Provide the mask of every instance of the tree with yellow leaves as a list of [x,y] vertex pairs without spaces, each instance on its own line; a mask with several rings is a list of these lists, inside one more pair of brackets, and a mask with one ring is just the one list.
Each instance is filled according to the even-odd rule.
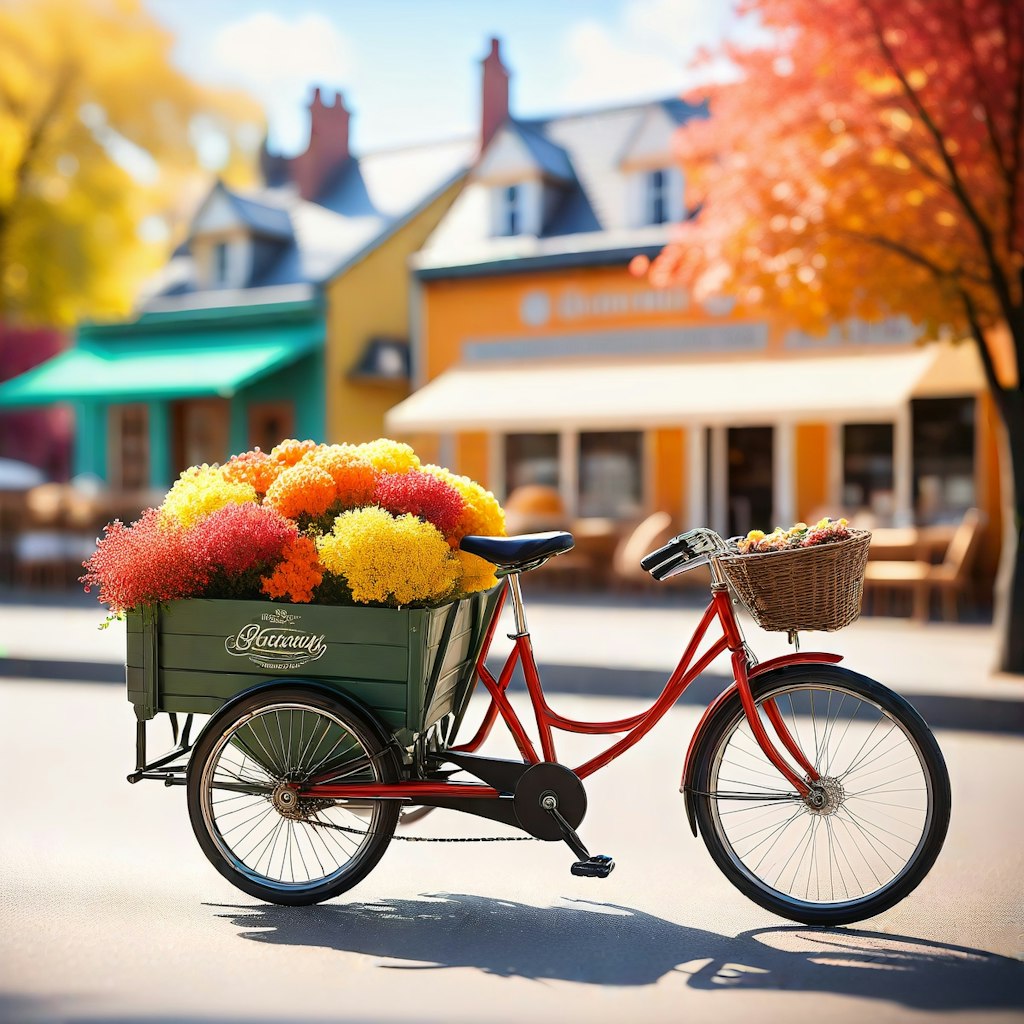
[[[262,116],[253,102],[242,95],[210,90],[191,81],[170,62],[174,38],[153,20],[139,0],[0,0],[0,321],[70,324],[84,317],[101,318],[127,313],[139,282],[166,257],[166,245],[140,235],[140,226],[159,227],[213,170],[235,180],[247,178],[262,132]],[[204,166],[199,150],[216,144],[220,166]]]
[[1024,231],[1024,7],[1019,0],[745,0],[740,8],[757,15],[772,41],[756,50],[730,52],[741,78],[710,90],[710,118],[683,126],[678,147],[688,175],[688,197],[702,208],[649,269],[654,282],[681,281],[703,294],[726,292],[812,331],[850,316],[872,319],[902,313],[925,327],[932,338],[944,326],[976,345],[1004,430],[1004,473],[1013,483],[997,591],[1001,669],[1024,674]]

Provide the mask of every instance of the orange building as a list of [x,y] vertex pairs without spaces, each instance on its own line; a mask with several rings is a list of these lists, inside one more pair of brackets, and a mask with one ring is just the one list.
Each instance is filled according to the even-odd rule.
[[994,417],[971,346],[916,345],[920,332],[906,320],[836,326],[823,338],[812,338],[742,314],[724,299],[700,306],[682,288],[653,289],[626,269],[633,256],[657,254],[669,238],[672,222],[687,218],[684,181],[671,159],[671,139],[680,122],[703,113],[674,99],[524,122],[507,115],[507,76],[495,46],[484,64],[484,146],[467,184],[413,263],[413,352],[415,393],[387,414],[388,429],[505,496],[519,486],[539,482],[559,489],[569,517],[629,522],[659,508],[669,512],[680,529],[705,523],[728,535],[809,518],[825,511],[853,513],[876,526],[956,521],[973,505],[986,511],[990,541],[986,561],[993,565],[999,513]]

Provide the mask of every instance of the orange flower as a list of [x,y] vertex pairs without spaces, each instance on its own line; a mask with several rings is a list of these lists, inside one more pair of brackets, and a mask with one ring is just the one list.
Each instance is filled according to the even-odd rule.
[[372,464],[358,453],[353,445],[331,445],[321,447],[305,455],[301,464],[314,466],[328,473],[334,480],[338,498],[347,509],[372,503],[377,479],[377,474]]
[[295,439],[285,439],[272,450],[269,457],[288,467],[296,465],[307,453],[314,451],[319,447],[316,442],[309,440],[299,441]]
[[234,456],[222,467],[223,476],[230,481],[238,483],[249,483],[260,496],[264,495],[284,468],[283,464],[269,456],[257,447],[253,450]]
[[311,538],[300,536],[287,543],[283,550],[283,559],[270,575],[262,578],[261,585],[263,592],[275,599],[284,599],[299,603],[309,603],[312,599],[314,590],[321,582],[323,575],[323,569],[318,559],[316,546]]
[[315,465],[302,462],[283,471],[270,487],[264,503],[274,508],[287,518],[295,519],[301,515],[318,516],[325,512],[337,499],[337,489],[334,479],[329,473]]

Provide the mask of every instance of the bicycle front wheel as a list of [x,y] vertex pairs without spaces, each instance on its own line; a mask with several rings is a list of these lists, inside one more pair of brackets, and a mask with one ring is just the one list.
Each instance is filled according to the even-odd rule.
[[398,769],[391,751],[384,749],[372,725],[347,704],[300,688],[283,688],[253,695],[211,721],[194,750],[188,770],[188,807],[193,828],[203,851],[218,871],[240,890],[269,902],[285,905],[309,905],[337,896],[364,878],[387,849],[398,819],[399,802],[386,800],[342,801],[304,797],[295,787],[310,780],[376,783],[398,781]]
[[837,666],[788,667],[752,681],[751,687],[762,725],[773,739],[778,735],[767,714],[778,711],[786,728],[820,777],[809,798],[801,798],[760,750],[737,696],[724,705],[701,742],[695,779],[697,821],[710,854],[731,882],[753,901],[783,917],[812,925],[846,924],[874,916],[899,902],[921,882],[937,857],[947,832],[950,809],[949,777],[940,749],[923,719],[905,700],[875,681]]

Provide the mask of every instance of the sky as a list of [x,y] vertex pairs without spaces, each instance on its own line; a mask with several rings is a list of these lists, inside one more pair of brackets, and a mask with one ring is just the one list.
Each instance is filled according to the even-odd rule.
[[[501,38],[503,61],[512,73],[511,106],[514,115],[529,117],[678,94],[698,81],[688,66],[700,47],[713,47],[726,37],[747,41],[757,37],[755,28],[733,16],[731,0],[358,0],[148,0],[147,7],[177,38],[173,58],[186,73],[204,83],[243,88],[259,99],[267,113],[271,148],[291,155],[304,149],[308,136],[307,106],[313,85],[342,92],[352,113],[352,150],[362,152],[414,142],[468,135],[478,130],[480,66],[492,36]],[[710,68],[718,76],[724,73],[721,63]]]

